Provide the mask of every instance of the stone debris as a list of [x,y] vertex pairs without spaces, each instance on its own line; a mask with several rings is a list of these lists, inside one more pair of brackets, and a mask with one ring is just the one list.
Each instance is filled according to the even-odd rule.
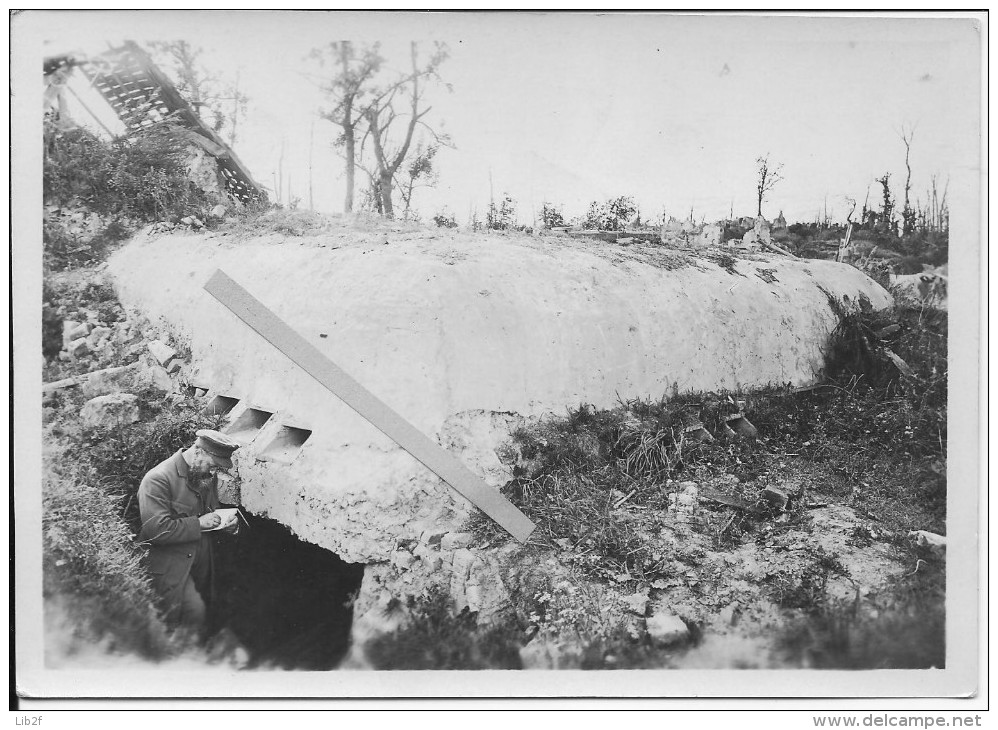
[[729,435],[746,438],[754,438],[758,436],[758,430],[745,416],[739,413],[729,416],[725,421],[726,433],[730,432]]
[[204,223],[198,217],[194,216],[186,216],[180,219],[180,223],[184,225],[188,226],[195,230],[197,230],[204,227]]
[[415,556],[407,550],[403,549],[400,549],[393,552],[390,559],[391,563],[400,570],[408,570],[416,560]]
[[68,347],[71,342],[80,338],[84,338],[89,334],[90,326],[87,322],[77,322],[68,320],[63,322],[63,338],[64,346]]
[[168,374],[172,374],[179,373],[183,368],[186,364],[183,360],[174,359],[166,366],[166,370]]
[[172,391],[174,387],[173,381],[165,368],[154,365],[143,369],[138,373],[137,383],[141,385],[148,385],[164,393],[168,393]]
[[88,345],[94,350],[102,349],[112,334],[112,330],[108,327],[104,326],[95,326],[87,337]]
[[941,535],[924,530],[909,531],[908,536],[919,546],[927,547],[934,552],[940,554],[944,554],[946,550],[946,537]]
[[474,537],[471,533],[465,532],[451,532],[444,534],[440,541],[441,550],[453,550],[467,547],[473,542]]
[[771,505],[775,509],[781,511],[785,510],[790,497],[783,491],[774,487],[768,486],[761,493],[761,498]]
[[681,521],[688,521],[695,513],[699,496],[699,488],[696,482],[688,481],[677,484],[677,491],[669,494],[669,503],[670,509],[676,512],[677,518]]
[[134,423],[139,420],[138,396],[132,394],[122,393],[115,393],[96,397],[89,400],[85,403],[80,412],[81,421],[85,427],[93,429],[106,429],[122,425]]
[[74,358],[79,358],[89,354],[91,350],[86,338],[82,337],[72,341],[67,349],[68,353]]
[[148,343],[147,348],[159,364],[164,367],[168,366],[171,361],[175,358],[177,354],[175,350],[164,343],[160,340],[156,339]]
[[718,246],[721,244],[723,232],[721,226],[714,224],[710,224],[703,228],[694,240],[694,245],[698,247],[705,247]]
[[218,218],[223,218],[226,213],[226,207],[220,204],[213,207],[210,212],[211,216]]
[[646,611],[649,600],[649,589],[645,588],[644,590],[628,596],[623,596],[621,599],[629,611],[640,616],[644,616]]
[[454,600],[455,610],[459,612],[466,608],[472,612],[478,613],[478,622],[486,624],[492,622],[497,616],[511,609],[510,595],[501,577],[501,572],[498,562],[493,558],[487,558],[466,549],[458,549],[453,554],[453,562],[451,567],[450,594]]
[[90,373],[81,382],[83,395],[88,399],[123,391],[133,386],[141,368],[138,363],[129,365],[104,369]]
[[656,608],[646,622],[646,629],[650,638],[656,643],[664,646],[668,646],[687,641],[690,637],[689,629],[683,620],[667,609]]
[[584,654],[584,648],[581,641],[576,639],[547,640],[538,636],[519,650],[520,659],[524,669],[548,669],[579,668]]
[[424,530],[420,535],[419,539],[420,543],[427,545],[438,545],[441,543],[443,536],[447,533],[443,530],[438,529],[436,530],[431,529],[429,530]]

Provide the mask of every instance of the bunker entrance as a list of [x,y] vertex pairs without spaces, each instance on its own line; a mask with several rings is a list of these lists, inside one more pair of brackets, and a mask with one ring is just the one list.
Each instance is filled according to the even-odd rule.
[[299,540],[282,524],[244,512],[248,521],[234,539],[216,541],[216,594],[212,623],[216,629],[228,628],[249,653],[249,667],[274,666],[286,669],[323,670],[335,668],[344,657],[348,648],[352,621],[352,600],[360,587],[364,565],[345,562],[327,550]]

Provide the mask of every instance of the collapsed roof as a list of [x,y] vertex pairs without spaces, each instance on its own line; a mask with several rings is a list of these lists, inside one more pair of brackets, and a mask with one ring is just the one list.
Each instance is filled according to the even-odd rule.
[[180,95],[173,84],[144,50],[130,40],[120,46],[90,59],[69,55],[45,58],[43,68],[46,79],[55,74],[65,74],[67,70],[78,67],[111,107],[129,131],[134,132],[168,121],[182,131],[186,139],[213,157],[225,182],[227,193],[244,203],[263,197],[262,190],[230,147],[210,128]]

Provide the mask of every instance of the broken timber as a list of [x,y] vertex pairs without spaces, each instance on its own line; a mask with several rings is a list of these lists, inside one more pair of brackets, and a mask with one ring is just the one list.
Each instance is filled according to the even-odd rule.
[[142,48],[132,41],[127,41],[121,46],[92,59],[78,59],[71,56],[46,59],[44,69],[47,76],[63,69],[78,66],[96,89],[104,98],[130,132],[140,131],[164,122],[170,122],[185,140],[197,145],[214,158],[224,179],[227,191],[234,197],[243,202],[261,199],[263,189],[254,180],[245,166],[235,153],[183,98],[169,79]]
[[500,493],[490,488],[453,456],[403,418],[344,371],[221,270],[217,270],[203,288],[266,340],[330,391],[488,515],[520,542],[525,542],[536,526]]

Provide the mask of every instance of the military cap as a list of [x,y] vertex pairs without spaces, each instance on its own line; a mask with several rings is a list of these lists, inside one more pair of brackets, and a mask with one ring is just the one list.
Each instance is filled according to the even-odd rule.
[[231,455],[240,445],[237,441],[219,431],[206,429],[196,431],[197,440],[194,444],[211,457],[217,465],[225,469],[230,469],[233,465]]

